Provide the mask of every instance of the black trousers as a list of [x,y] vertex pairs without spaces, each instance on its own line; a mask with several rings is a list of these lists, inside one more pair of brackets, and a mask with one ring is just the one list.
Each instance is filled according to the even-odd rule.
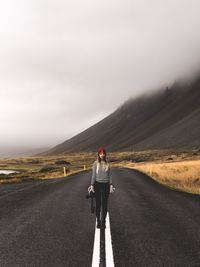
[[101,208],[102,206],[102,219],[105,220],[106,218],[108,206],[108,200],[110,191],[110,187],[109,182],[107,183],[102,183],[95,181],[94,186],[95,195],[96,207],[96,216],[100,221],[100,216]]

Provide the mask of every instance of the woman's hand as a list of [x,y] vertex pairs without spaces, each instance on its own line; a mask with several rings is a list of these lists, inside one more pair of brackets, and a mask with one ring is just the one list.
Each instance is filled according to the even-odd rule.
[[92,185],[91,184],[89,188],[88,186],[88,190],[89,194],[91,190],[94,194],[94,186]]
[[110,185],[110,193],[113,193],[115,190],[116,189],[112,186],[114,185]]

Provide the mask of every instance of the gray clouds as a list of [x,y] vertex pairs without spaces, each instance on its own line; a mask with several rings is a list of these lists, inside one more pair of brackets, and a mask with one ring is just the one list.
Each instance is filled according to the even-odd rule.
[[113,1],[100,1],[28,0],[8,0],[0,2],[0,122],[1,126],[0,137],[0,146],[5,143],[40,146],[54,145],[69,138],[90,126],[112,112],[124,101],[131,96],[136,96],[142,92],[171,83],[176,79],[193,72],[199,65],[200,32],[199,34],[200,18],[198,12],[200,5],[198,0],[171,0],[167,1],[151,0]]

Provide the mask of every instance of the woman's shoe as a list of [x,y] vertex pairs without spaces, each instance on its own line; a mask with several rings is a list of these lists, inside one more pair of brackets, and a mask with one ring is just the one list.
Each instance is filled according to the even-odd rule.
[[97,220],[97,226],[95,227],[100,228],[101,228],[101,221],[99,220]]
[[101,228],[104,228],[102,229],[106,228],[105,221],[106,220],[102,220]]

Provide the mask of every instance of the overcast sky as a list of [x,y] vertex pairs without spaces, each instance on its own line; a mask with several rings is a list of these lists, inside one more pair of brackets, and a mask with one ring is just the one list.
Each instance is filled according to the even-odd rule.
[[170,84],[176,79],[193,71],[199,65],[200,37],[200,18],[199,14],[200,6],[200,0],[194,0],[91,0],[0,0],[0,148],[4,146],[30,146],[35,147],[55,145],[79,133],[108,115],[131,96],[136,96],[142,92],[165,85]]

